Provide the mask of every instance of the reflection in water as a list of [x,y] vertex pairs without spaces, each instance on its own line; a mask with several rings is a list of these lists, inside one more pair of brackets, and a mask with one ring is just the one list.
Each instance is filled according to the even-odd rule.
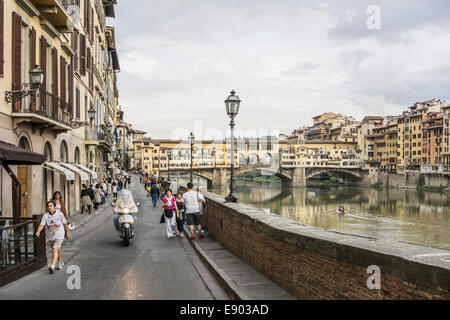
[[[347,187],[339,187],[325,188],[315,187],[286,189],[268,184],[256,183],[249,183],[236,189],[240,202],[267,210],[306,225],[352,234],[370,237],[395,240],[441,248],[450,250],[450,195],[445,193],[425,192],[420,192],[416,190],[396,189],[382,189]],[[342,219],[337,215],[336,210],[341,205],[346,208],[347,213]],[[228,193],[227,188],[209,190],[225,197]],[[195,185],[199,184],[206,187],[206,181],[194,179]]]

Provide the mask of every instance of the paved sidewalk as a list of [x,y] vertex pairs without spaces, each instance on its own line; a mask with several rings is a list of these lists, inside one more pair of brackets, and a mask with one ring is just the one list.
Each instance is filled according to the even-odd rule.
[[[137,215],[136,235],[132,240],[129,247],[125,247],[122,240],[117,236],[112,220],[114,216],[110,206],[106,205],[88,221],[83,216],[73,233],[70,240],[64,241],[62,253],[65,264],[63,269],[50,274],[45,267],[14,282],[0,288],[0,300],[40,300],[44,299],[71,300],[93,299],[100,300],[207,300],[217,299],[225,300],[230,298],[198,256],[187,239],[179,237],[171,240],[167,239],[165,225],[159,223],[162,211],[161,202],[154,208],[141,185],[131,184],[134,200],[142,204]],[[74,271],[70,271],[72,266],[79,267],[81,288],[72,290],[67,284]]]
[[[202,240],[198,240],[198,234],[195,241],[189,241],[199,255],[216,277],[231,297],[241,300],[296,300],[296,298],[248,264],[230,252],[217,242],[214,237],[205,232],[205,238]],[[187,225],[185,225],[185,235],[188,240],[190,233]]]
[[97,210],[92,209],[91,207],[91,214],[90,214],[86,211],[82,214],[80,213],[72,215],[69,217],[69,221],[72,226],[73,224],[73,229],[71,226],[71,230],[74,230],[84,225],[90,221],[92,219],[100,215],[106,210],[111,210],[111,204],[113,200],[113,195],[109,195],[105,200],[105,204],[99,206]]
[[[97,210],[93,210],[91,207],[91,214],[86,212],[82,214],[80,213],[69,216],[70,228],[71,233],[74,231],[87,224],[92,220],[97,218],[100,219],[108,212],[108,209],[111,209],[111,204],[113,200],[113,196],[109,195],[105,200],[105,204],[99,206]],[[66,249],[64,246],[62,252],[61,250],[62,260],[66,263],[70,261],[75,255],[79,253],[79,250],[74,250]],[[47,263],[50,265],[52,258],[52,251],[46,246]],[[83,231],[83,234],[87,233],[90,230],[81,230],[81,229],[77,231]]]

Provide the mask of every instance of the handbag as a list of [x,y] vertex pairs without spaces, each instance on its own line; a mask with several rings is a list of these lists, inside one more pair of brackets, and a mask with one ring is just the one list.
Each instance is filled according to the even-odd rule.
[[164,209],[164,216],[167,218],[172,218],[173,216],[173,210],[171,209]]
[[165,220],[164,213],[163,213],[160,219],[160,224],[165,223]]

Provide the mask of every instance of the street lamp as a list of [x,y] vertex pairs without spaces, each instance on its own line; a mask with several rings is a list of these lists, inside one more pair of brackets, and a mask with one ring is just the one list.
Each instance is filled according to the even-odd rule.
[[44,81],[44,73],[40,67],[38,66],[40,65],[35,65],[35,66],[30,72],[30,76],[31,82],[34,86],[38,87],[42,85]]
[[[43,84],[44,80],[44,73],[41,68],[37,65],[35,65],[33,69],[29,72],[30,76],[30,80],[31,82],[32,83],[24,85],[33,88],[38,88]],[[13,104],[27,96],[30,95],[36,91],[34,89],[32,90],[20,90],[6,91],[5,94],[6,102],[9,103],[13,103]]]
[[189,137],[189,141],[191,146],[191,151],[190,156],[191,154],[190,174],[190,181],[192,184],[193,180],[193,146],[195,137],[194,136],[192,132],[191,132]]
[[232,90],[229,95],[225,102],[227,115],[229,116],[231,120],[230,124],[231,132],[231,171],[230,190],[230,194],[225,198],[226,202],[232,202],[234,203],[238,201],[238,198],[235,191],[234,178],[234,132],[233,130],[235,125],[234,120],[238,113],[241,101],[234,90]]
[[88,116],[91,122],[95,119],[96,114],[96,110],[94,109],[92,105],[91,105],[90,109],[88,111]]

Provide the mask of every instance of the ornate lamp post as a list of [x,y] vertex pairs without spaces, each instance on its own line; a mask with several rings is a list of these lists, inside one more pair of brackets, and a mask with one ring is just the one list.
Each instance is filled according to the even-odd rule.
[[89,110],[88,111],[88,116],[91,122],[92,123],[95,119],[96,114],[96,110],[91,106]]
[[193,180],[193,146],[195,137],[194,136],[192,132],[191,131],[189,138],[189,140],[191,148],[190,159],[191,157],[190,172],[190,181],[192,184]]
[[13,103],[13,104],[18,101],[29,95],[33,94],[37,88],[38,88],[43,84],[44,80],[44,73],[41,68],[37,65],[35,65],[33,69],[29,71],[30,77],[30,79],[31,83],[23,86],[28,87],[35,88],[31,90],[20,90],[6,91],[5,94],[6,102],[9,103]]
[[234,203],[238,201],[238,198],[235,191],[234,178],[234,129],[233,131],[235,125],[234,120],[238,113],[241,101],[234,90],[232,90],[229,95],[225,102],[226,107],[226,111],[231,120],[230,124],[231,132],[231,171],[230,190],[230,194],[225,198],[226,202],[232,202]]

